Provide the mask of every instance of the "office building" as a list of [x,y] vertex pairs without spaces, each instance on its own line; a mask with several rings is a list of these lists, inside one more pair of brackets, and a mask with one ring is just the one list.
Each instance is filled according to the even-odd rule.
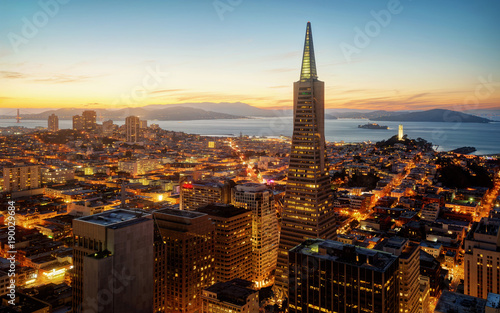
[[390,253],[368,249],[342,243],[337,241],[318,239],[310,239],[289,251],[289,280],[288,311],[292,313],[299,312],[374,312],[395,313],[399,311],[398,304],[398,257]]
[[500,232],[499,234],[500,221],[495,219],[484,218],[474,224],[464,240],[464,248],[465,252],[464,259],[464,293],[471,296],[486,299],[489,292],[500,293]]
[[59,123],[58,116],[54,115],[56,114],[51,114],[48,118],[48,131],[51,132],[57,132],[59,129]]
[[203,300],[203,313],[225,313],[229,312],[248,313],[259,313],[259,292],[250,288],[252,282],[240,279],[235,279],[230,281],[222,283],[220,282],[203,290],[202,298]]
[[277,269],[276,276],[277,285],[286,295],[288,251],[308,238],[319,238],[330,239],[334,237],[336,230],[332,206],[330,181],[325,163],[324,110],[324,83],[318,80],[311,27],[311,23],[307,24],[300,80],[294,83],[294,124],[292,141],[282,219]]
[[154,262],[153,253],[153,221],[150,216],[143,216],[139,213],[121,209],[117,209],[73,220],[74,248],[73,252],[74,274],[72,285],[73,295],[73,312],[95,312],[124,313],[149,312],[153,312],[153,288],[154,284],[153,269]]
[[135,116],[130,116],[125,119],[126,137],[126,141],[129,142],[133,143],[141,141],[140,140],[140,122],[139,117]]
[[197,211],[208,215],[214,224],[215,228],[214,238],[215,246],[214,254],[215,258],[214,268],[215,272],[215,281],[220,282],[224,282],[238,278],[247,280],[251,278],[252,262],[252,244],[251,240],[252,222],[251,211],[226,204],[211,204],[197,209]]
[[77,115],[73,116],[73,122],[72,126],[73,130],[79,131],[84,130],[84,128],[83,117],[80,115]]
[[41,187],[41,165],[17,165],[10,167],[3,167],[3,191],[9,192],[36,189]]
[[181,183],[180,192],[180,209],[185,210],[194,210],[207,204],[218,203],[228,204],[231,200],[231,186],[230,182],[208,181],[202,181],[192,182],[186,181]]
[[404,313],[416,313],[420,312],[420,306],[419,302],[420,296],[420,252],[419,245],[401,237],[392,237],[384,240],[374,248],[390,253],[398,257],[399,267],[398,271],[399,305],[399,312]]
[[263,287],[274,283],[274,272],[276,268],[279,239],[278,223],[272,190],[268,189],[266,185],[251,183],[236,185],[232,191],[232,201],[235,206],[246,208],[252,212],[252,269],[253,271],[252,280],[257,288]]
[[214,284],[215,278],[214,263],[215,259],[214,250],[214,235],[215,227],[209,215],[200,212],[171,209],[163,209],[153,213],[155,236],[155,260],[154,271],[155,275],[154,288],[155,292],[154,303],[154,312],[174,312],[189,313],[200,312],[202,308],[202,290]]

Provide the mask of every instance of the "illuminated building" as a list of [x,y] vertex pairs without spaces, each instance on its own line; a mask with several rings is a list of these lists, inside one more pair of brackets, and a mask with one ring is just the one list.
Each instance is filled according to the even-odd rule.
[[96,118],[96,111],[91,110],[87,110],[82,113],[83,130],[90,132],[94,131],[97,127]]
[[155,237],[154,247],[155,251],[155,259],[154,272],[155,276],[154,287],[155,291],[154,302],[154,312],[179,312],[184,313],[199,312],[202,308],[202,302],[201,297],[203,289],[215,284],[214,258],[214,234],[215,228],[209,215],[200,212],[171,209],[163,209],[153,213]]
[[47,184],[47,183],[56,184],[62,184],[72,180],[74,180],[74,176],[75,170],[74,168],[59,168],[55,169],[47,168],[42,168],[41,171],[41,175],[42,183]]
[[289,251],[289,283],[288,312],[375,312],[394,313],[398,312],[398,257],[392,254],[341,243],[337,241],[318,239],[310,239]]
[[41,187],[41,165],[19,165],[21,166],[7,167],[3,167],[3,190],[8,192],[25,190],[36,189]]
[[72,126],[73,130],[80,131],[84,129],[83,117],[79,115],[75,115],[74,117],[73,115],[73,122]]
[[55,132],[59,130],[59,123],[58,116],[54,115],[56,114],[51,114],[48,118],[48,131],[51,132]]
[[407,239],[399,237],[392,237],[385,240],[375,247],[375,249],[379,249],[397,256],[399,261],[398,279],[399,297],[399,312],[406,313],[417,313],[420,309],[419,298],[420,300],[420,252],[418,244],[411,242]]
[[130,116],[125,119],[126,137],[126,141],[129,142],[133,143],[141,141],[140,140],[140,122],[139,117],[135,116]]
[[247,184],[237,185],[233,188],[232,195],[232,201],[235,206],[243,207],[252,211],[252,271],[253,269],[252,281],[255,282],[257,289],[272,283],[273,273],[276,267],[279,240],[278,223],[273,194],[266,185],[250,183]]
[[148,128],[147,124],[147,120],[140,120],[139,123],[140,129],[144,129]]
[[474,224],[464,241],[464,247],[465,251],[464,260],[464,293],[471,296],[486,299],[489,292],[500,293],[500,221],[493,219],[484,218],[479,222]]
[[73,220],[74,248],[73,252],[74,274],[72,286],[73,294],[73,312],[113,312],[120,313],[153,312],[153,259],[153,220],[149,217],[133,211],[118,209]]
[[203,181],[199,182],[185,182],[181,183],[180,192],[180,210],[194,210],[205,205],[215,203],[221,203],[226,204],[230,203],[231,197],[231,187],[229,182],[221,183],[217,181]]
[[404,133],[403,132],[403,126],[401,123],[398,128],[398,140],[401,141],[403,140]]
[[277,285],[286,295],[288,251],[308,238],[319,238],[330,239],[334,237],[336,231],[331,199],[331,188],[327,169],[325,165],[324,110],[324,83],[318,80],[317,75],[311,26],[308,22],[306,32],[300,80],[294,83],[294,125],[282,219],[277,269],[276,276]]
[[203,313],[226,313],[230,312],[249,313],[259,313],[259,292],[249,288],[252,284],[251,282],[240,279],[235,279],[230,281],[222,283],[220,282],[203,290],[202,298],[203,300]]
[[198,211],[209,215],[215,227],[215,252],[215,281],[220,282],[225,282],[237,278],[249,280],[251,278],[252,260],[252,244],[251,240],[252,222],[251,211],[241,208],[237,208],[232,205],[218,204],[212,204],[196,209]]

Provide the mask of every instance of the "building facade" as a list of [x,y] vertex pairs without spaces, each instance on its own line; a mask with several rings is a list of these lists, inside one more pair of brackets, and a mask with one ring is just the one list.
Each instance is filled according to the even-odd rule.
[[336,231],[332,205],[330,179],[325,164],[324,109],[324,83],[318,80],[315,61],[311,24],[307,23],[306,33],[300,80],[294,83],[294,124],[291,149],[283,211],[276,278],[277,286],[286,294],[288,278],[288,250],[294,247],[309,238],[317,238],[332,239]]
[[198,212],[204,213],[209,215],[215,227],[214,239],[215,243],[214,258],[215,282],[224,282],[238,278],[247,280],[252,278],[252,244],[251,240],[252,230],[252,216],[251,211],[243,208],[237,208],[233,205],[219,204],[211,204],[197,209]]
[[129,142],[133,143],[141,141],[140,140],[140,121],[139,117],[135,116],[128,116],[130,117],[126,117],[125,121],[126,135],[126,141]]
[[474,224],[464,241],[464,247],[465,251],[464,260],[464,293],[471,296],[486,299],[489,292],[500,293],[500,220],[484,218],[481,221]]
[[59,130],[59,123],[58,116],[54,115],[56,114],[51,114],[48,118],[48,131],[51,132],[55,132]]
[[153,312],[153,288],[154,284],[153,267],[153,220],[149,217],[132,211],[117,209],[73,220],[73,229],[74,241],[73,254],[74,272],[72,284],[73,296],[73,312],[113,312],[117,313],[134,312]]
[[236,185],[232,191],[232,203],[236,206],[246,208],[252,212],[252,272],[252,280],[257,288],[263,287],[274,283],[274,272],[276,268],[279,240],[278,222],[276,212],[273,194],[266,185],[247,183],[248,184]]
[[88,111],[83,111],[82,115],[83,129],[84,130],[90,132],[95,131],[97,127],[97,116],[96,111],[90,110],[86,110]]
[[17,165],[19,166],[7,167],[3,167],[3,190],[8,192],[25,190],[36,189],[41,187],[41,165]]
[[180,208],[183,210],[194,210],[207,204],[218,203],[228,204],[231,200],[231,185],[227,182],[223,183],[216,181],[202,181],[198,182],[182,182],[180,189]]
[[202,308],[202,290],[214,284],[215,278],[214,263],[215,259],[214,248],[214,226],[208,215],[204,213],[172,209],[163,209],[153,213],[155,237],[154,247],[155,253],[155,260],[154,271],[155,275],[154,288],[155,292],[154,303],[154,312],[172,312],[191,313],[200,312]]

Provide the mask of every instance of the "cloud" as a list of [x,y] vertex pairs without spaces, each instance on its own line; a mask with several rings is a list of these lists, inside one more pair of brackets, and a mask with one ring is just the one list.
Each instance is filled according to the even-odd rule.
[[90,79],[95,77],[97,76],[84,76],[86,75],[75,76],[63,74],[59,74],[49,77],[32,79],[32,81],[36,82],[49,83],[59,84],[80,82],[89,80]]
[[0,75],[2,78],[11,79],[19,79],[24,78],[27,76],[24,74],[19,72],[11,71],[0,71]]
[[164,90],[159,90],[151,91],[150,94],[156,94],[168,93],[184,91],[188,90],[186,89],[162,89]]

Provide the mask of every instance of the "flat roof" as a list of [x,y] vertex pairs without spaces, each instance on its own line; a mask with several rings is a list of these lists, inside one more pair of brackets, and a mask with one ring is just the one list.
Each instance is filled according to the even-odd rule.
[[454,292],[447,291],[443,291],[443,292],[436,305],[435,312],[450,313],[457,313],[482,312],[484,312],[486,301],[487,300],[479,298],[458,293]]
[[142,221],[146,214],[141,212],[137,212],[121,209],[115,209],[84,217],[78,218],[77,220],[85,221],[86,222],[104,226],[114,226],[119,227],[131,224],[128,222],[138,221]]

